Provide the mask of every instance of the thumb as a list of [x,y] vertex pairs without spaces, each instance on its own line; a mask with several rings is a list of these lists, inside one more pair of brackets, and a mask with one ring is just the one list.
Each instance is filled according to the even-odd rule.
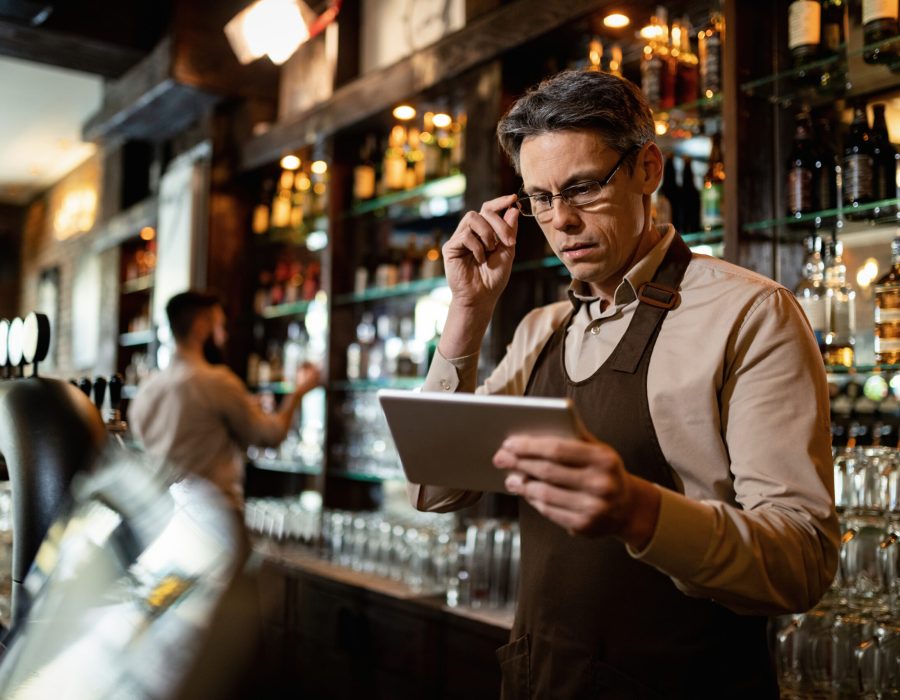
[[505,222],[510,226],[514,228],[517,226],[518,218],[519,220],[520,210],[515,206],[510,206],[506,211],[503,216]]

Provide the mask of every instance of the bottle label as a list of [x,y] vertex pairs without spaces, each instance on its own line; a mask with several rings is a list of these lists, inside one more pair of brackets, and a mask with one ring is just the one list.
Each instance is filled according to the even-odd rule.
[[814,46],[819,45],[821,34],[821,6],[819,2],[812,0],[799,0],[792,3],[789,10],[789,48],[793,49],[802,46],[810,45]]
[[876,325],[885,324],[900,324],[900,308],[896,307],[889,307],[880,303],[879,299],[874,311],[874,318]]
[[722,225],[723,220],[722,213],[722,183],[706,183],[701,193],[701,222],[704,228],[708,230]]
[[900,338],[881,338],[876,335],[874,345],[876,356],[885,353],[895,353],[900,352]]
[[812,172],[806,168],[795,167],[788,171],[787,193],[788,205],[788,211],[792,214],[800,212],[807,212],[812,210]]
[[845,157],[843,177],[844,193],[844,202],[850,203],[869,199],[872,195],[872,164],[871,159],[868,155],[858,154],[852,154]]
[[862,6],[863,8],[863,24],[882,19],[898,19],[898,0],[863,0]]
[[826,306],[822,297],[799,297],[798,301],[818,341],[821,341],[826,329]]

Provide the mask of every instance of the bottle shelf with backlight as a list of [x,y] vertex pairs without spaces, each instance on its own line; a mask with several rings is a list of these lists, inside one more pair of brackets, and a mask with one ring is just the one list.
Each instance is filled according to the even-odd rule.
[[116,371],[122,375],[126,386],[135,388],[130,392],[123,392],[124,398],[129,399],[139,385],[150,373],[156,365],[155,358],[157,339],[152,320],[152,310],[156,262],[156,232],[154,227],[148,225],[134,232],[133,237],[125,241],[120,248],[118,317],[119,327],[116,357]]

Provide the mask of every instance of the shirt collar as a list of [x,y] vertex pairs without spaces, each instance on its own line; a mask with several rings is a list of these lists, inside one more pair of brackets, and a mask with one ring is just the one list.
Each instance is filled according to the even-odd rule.
[[[626,274],[616,289],[614,296],[615,307],[626,305],[637,298],[637,292],[643,284],[652,280],[676,234],[674,227],[670,224],[656,226],[661,237],[659,242],[642,258],[635,263]],[[573,279],[568,288],[567,292],[570,302],[577,311],[583,303],[589,304],[594,302],[599,298],[591,292],[587,283]]]

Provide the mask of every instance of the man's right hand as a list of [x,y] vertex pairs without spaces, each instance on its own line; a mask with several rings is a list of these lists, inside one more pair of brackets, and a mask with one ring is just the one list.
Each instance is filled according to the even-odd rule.
[[487,310],[490,315],[499,296],[508,282],[514,257],[519,211],[515,206],[516,194],[496,198],[483,204],[480,212],[469,211],[463,217],[454,233],[442,249],[447,281],[453,295],[453,305],[462,308]]

